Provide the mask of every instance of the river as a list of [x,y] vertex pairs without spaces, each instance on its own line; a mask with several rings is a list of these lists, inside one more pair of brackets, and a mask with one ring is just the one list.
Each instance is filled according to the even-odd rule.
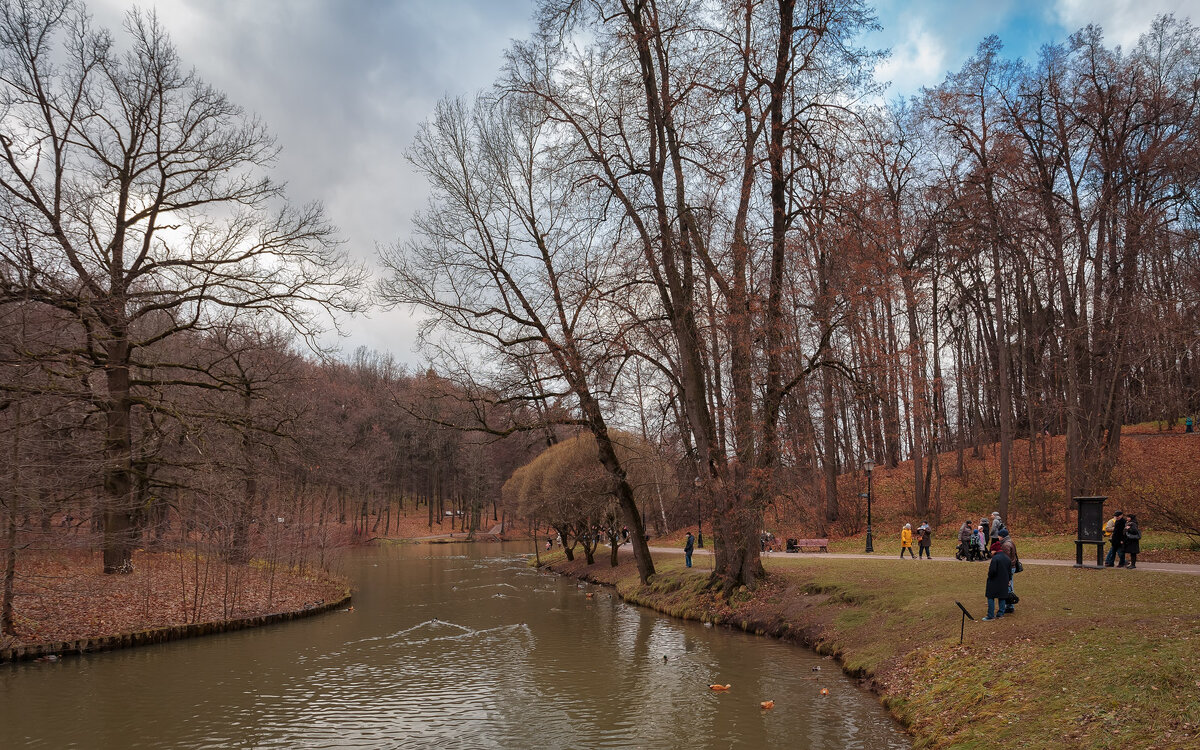
[[[762,637],[681,621],[620,602],[612,591],[527,567],[523,555],[529,545],[458,544],[450,545],[391,545],[352,552],[345,568],[355,584],[354,609],[268,627],[127,650],[0,667],[0,748],[794,748],[908,748],[910,742],[872,696],[842,674],[835,663],[802,648]],[[731,684],[728,692],[710,691],[711,683]],[[773,711],[759,708],[764,699],[776,702]]]

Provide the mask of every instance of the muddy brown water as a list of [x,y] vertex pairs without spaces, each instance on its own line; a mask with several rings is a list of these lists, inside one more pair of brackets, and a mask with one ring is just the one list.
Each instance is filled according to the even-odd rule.
[[[743,633],[682,621],[623,603],[609,590],[531,569],[524,563],[528,545],[395,545],[354,552],[345,567],[355,585],[354,609],[247,631],[47,662],[0,665],[0,748],[766,748],[908,748],[909,741],[872,695],[841,674],[835,663],[801,647]],[[727,693],[708,690],[712,683],[732,685]],[[764,699],[776,702],[773,711],[759,708]]]

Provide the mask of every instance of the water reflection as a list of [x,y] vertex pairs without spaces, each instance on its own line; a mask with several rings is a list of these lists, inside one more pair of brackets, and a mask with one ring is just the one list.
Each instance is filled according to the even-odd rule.
[[[660,748],[687,747],[900,748],[909,744],[875,701],[815,654],[774,641],[674,620],[623,604],[609,591],[529,569],[514,548],[497,545],[403,546],[364,551],[351,562],[350,575],[359,583],[354,610],[263,629],[45,664],[25,664],[0,670],[0,747],[165,747]],[[727,694],[708,691],[709,683],[733,684]],[[774,711],[761,711],[759,701],[774,699]]]

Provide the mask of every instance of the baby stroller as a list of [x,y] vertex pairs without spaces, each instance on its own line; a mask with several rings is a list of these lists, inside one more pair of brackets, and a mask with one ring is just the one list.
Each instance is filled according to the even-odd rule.
[[977,561],[985,559],[984,550],[980,543],[978,534],[972,534],[966,544],[965,559],[971,562]]
[[983,547],[979,545],[979,534],[972,534],[970,539],[963,542],[959,542],[959,551],[954,553],[954,557],[971,563],[984,559]]

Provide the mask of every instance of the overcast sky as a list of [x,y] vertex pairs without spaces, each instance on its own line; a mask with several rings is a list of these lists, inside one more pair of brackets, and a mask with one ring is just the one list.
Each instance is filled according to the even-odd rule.
[[[261,115],[283,149],[275,175],[288,183],[293,202],[322,201],[354,255],[373,263],[376,246],[405,238],[412,214],[425,204],[425,186],[402,156],[419,126],[442,96],[469,95],[492,83],[508,43],[529,34],[533,0],[142,0],[139,7],[156,9],[187,65],[248,110]],[[1033,58],[1043,43],[1063,40],[1069,33],[1091,22],[1102,25],[1110,42],[1132,45],[1157,13],[1194,14],[1199,0],[913,0],[880,0],[875,4],[883,30],[866,41],[874,47],[892,49],[892,57],[879,70],[881,78],[893,81],[893,93],[906,95],[940,82],[948,71],[957,70],[987,34],[998,33],[1011,55]],[[406,310],[346,321],[345,352],[361,345],[393,353],[398,360],[415,365],[414,328]],[[117,30],[130,3],[126,0],[86,0],[98,24]]]

